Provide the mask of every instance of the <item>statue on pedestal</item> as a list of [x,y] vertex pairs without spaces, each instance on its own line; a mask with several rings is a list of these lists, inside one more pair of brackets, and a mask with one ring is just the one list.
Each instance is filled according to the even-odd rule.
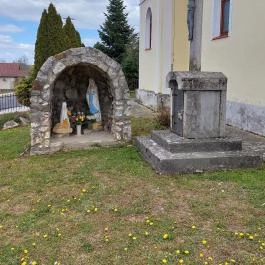
[[66,102],[63,102],[60,116],[60,123],[58,123],[54,126],[53,131],[54,133],[59,134],[68,134],[72,133],[73,130],[72,129],[70,126],[70,123],[69,118],[67,112],[68,112],[67,107],[67,106]]
[[188,5],[187,21],[188,29],[188,40],[191,41],[193,40],[194,22],[194,18],[195,10],[196,5],[195,7],[195,0],[189,0]]
[[98,93],[98,89],[94,79],[90,78],[89,81],[89,85],[87,90],[86,97],[89,108],[90,113],[95,119],[99,128],[101,127],[101,120],[102,122],[100,107]]

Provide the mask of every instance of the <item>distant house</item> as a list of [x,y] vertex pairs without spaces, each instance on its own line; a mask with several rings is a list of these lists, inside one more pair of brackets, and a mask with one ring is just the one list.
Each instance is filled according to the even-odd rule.
[[0,91],[13,90],[15,86],[16,80],[19,78],[24,77],[28,75],[28,72],[22,69],[20,64],[16,63],[0,63]]
[[[194,70],[223,72],[228,78],[227,111],[227,122],[240,128],[260,134],[265,135],[265,111],[264,64],[265,60],[264,33],[265,15],[264,17],[265,1],[257,0],[250,1],[246,0],[139,0],[140,8],[140,54],[139,87],[137,98],[145,105],[156,108],[162,103],[170,106],[169,72]],[[188,28],[187,19],[190,23]],[[194,17],[194,24],[191,22]]]

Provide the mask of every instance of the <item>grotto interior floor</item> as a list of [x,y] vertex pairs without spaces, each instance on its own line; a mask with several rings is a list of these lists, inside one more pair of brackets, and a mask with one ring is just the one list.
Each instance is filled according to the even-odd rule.
[[111,133],[103,131],[86,131],[80,136],[75,135],[65,136],[60,137],[56,136],[52,137],[51,142],[51,148],[52,152],[55,152],[61,150],[71,150],[90,149],[94,147],[104,147],[117,145],[120,143],[117,141],[115,141],[113,136]]

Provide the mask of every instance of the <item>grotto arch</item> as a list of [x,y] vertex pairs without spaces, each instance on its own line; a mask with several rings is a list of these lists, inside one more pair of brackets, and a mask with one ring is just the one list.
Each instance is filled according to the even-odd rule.
[[53,152],[51,145],[52,131],[53,126],[58,120],[58,113],[63,101],[77,101],[80,96],[80,103],[84,98],[84,92],[89,82],[90,78],[93,78],[99,90],[99,99],[102,110],[102,118],[104,130],[109,131],[117,141],[129,141],[131,138],[131,130],[129,100],[129,89],[123,72],[119,64],[109,57],[97,49],[84,47],[80,48],[73,48],[51,57],[47,60],[41,68],[33,84],[31,96],[31,154],[45,154]]

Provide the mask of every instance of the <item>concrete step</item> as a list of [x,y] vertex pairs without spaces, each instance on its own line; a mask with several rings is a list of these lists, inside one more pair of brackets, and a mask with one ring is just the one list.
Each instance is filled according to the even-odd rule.
[[153,131],[151,138],[156,142],[167,150],[173,153],[201,152],[225,151],[242,151],[242,142],[240,139],[232,138],[225,138],[203,139],[185,139],[173,133],[168,130],[161,131]]
[[262,166],[262,156],[252,153],[248,150],[244,151],[235,151],[213,152],[200,152],[172,153],[165,149],[148,136],[149,137],[136,137],[136,144],[140,150],[145,160],[151,163],[152,167],[159,172],[166,173],[194,173],[198,172],[219,170],[224,169],[247,168],[257,168]]

